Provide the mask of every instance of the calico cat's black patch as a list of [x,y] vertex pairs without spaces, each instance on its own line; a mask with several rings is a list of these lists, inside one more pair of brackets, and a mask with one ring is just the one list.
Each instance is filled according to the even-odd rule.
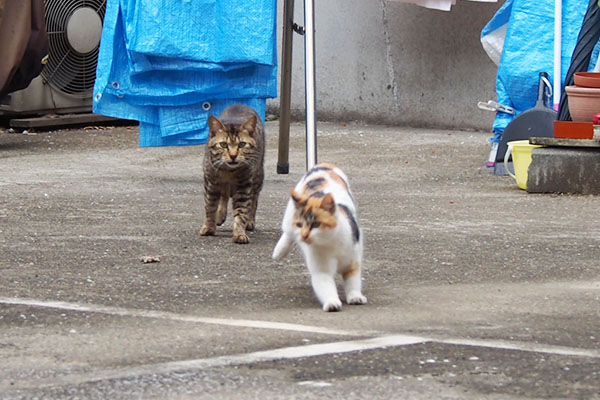
[[348,219],[350,223],[353,235],[355,242],[358,242],[360,239],[360,232],[358,224],[352,213],[348,207],[342,204],[338,204],[338,205],[344,212],[348,218]]
[[314,167],[307,172],[305,176],[307,177],[314,173],[321,171],[331,171],[332,169],[328,167],[321,166],[317,166],[315,167]]
[[306,183],[306,188],[309,189],[313,190],[319,188],[325,182],[325,178],[316,178],[311,180]]

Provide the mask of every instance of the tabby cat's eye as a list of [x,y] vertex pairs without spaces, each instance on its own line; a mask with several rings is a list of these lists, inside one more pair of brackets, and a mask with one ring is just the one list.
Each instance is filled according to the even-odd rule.
[[223,142],[225,141],[219,143],[219,145],[223,148],[227,148],[228,146],[227,142]]
[[239,147],[242,148],[246,146],[247,144],[246,142],[242,141],[239,142]]

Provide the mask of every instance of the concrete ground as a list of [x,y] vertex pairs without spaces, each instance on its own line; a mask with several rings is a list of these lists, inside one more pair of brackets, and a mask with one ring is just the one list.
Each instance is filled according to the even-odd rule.
[[[309,284],[309,277],[297,249],[282,263],[269,258],[278,235],[287,193],[304,171],[304,125],[292,125],[290,175],[276,175],[278,122],[269,122],[265,185],[259,203],[257,226],[247,246],[231,243],[231,218],[215,237],[199,237],[203,216],[202,167],[203,147],[138,148],[137,127],[95,128],[23,134],[0,132],[0,399],[176,399],[301,398],[391,399],[600,399],[600,197],[530,194],[518,189],[510,177],[495,176],[484,167],[488,152],[487,133],[414,129],[357,124],[319,123],[319,160],[337,163],[350,177],[365,237],[364,292],[370,302],[363,306],[344,306],[340,313],[321,312]],[[143,263],[142,257],[159,257],[161,262]]]

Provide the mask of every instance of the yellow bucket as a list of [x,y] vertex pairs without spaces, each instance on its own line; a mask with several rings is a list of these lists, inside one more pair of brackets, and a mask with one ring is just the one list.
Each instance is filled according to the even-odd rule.
[[[504,162],[507,173],[515,180],[519,188],[525,190],[526,188],[528,177],[528,169],[532,160],[532,148],[541,147],[540,145],[533,145],[529,143],[529,140],[519,140],[517,141],[513,141],[507,142],[507,150],[504,158]],[[508,160],[512,152],[512,159],[513,157],[514,174],[508,169]]]

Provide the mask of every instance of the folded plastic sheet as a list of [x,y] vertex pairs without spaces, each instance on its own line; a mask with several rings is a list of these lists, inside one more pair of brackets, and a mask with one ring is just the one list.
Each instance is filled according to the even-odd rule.
[[273,0],[122,0],[128,50],[147,55],[163,56],[180,59],[221,63],[251,62],[271,65],[276,50],[272,45],[275,35],[276,14]]
[[[239,1],[227,8],[226,2],[202,0],[153,2],[154,12],[146,1],[122,0],[108,0],[106,9],[94,91],[94,112],[115,117],[140,121],[140,146],[190,145],[206,143],[208,131],[206,121],[209,115],[217,115],[230,104],[238,103],[252,106],[264,118],[267,98],[277,97],[276,37],[275,32],[276,0],[253,0]],[[233,44],[224,43],[223,38],[213,43],[215,37],[230,25],[242,25],[252,33]],[[192,12],[202,12],[202,7],[210,7],[221,12],[216,16],[189,17],[194,23],[172,24],[175,14],[182,21]],[[253,3],[245,9],[260,10],[261,14],[252,14],[253,20],[239,19],[242,3]],[[211,41],[204,45],[198,38]],[[198,30],[199,18],[204,21]],[[261,41],[255,32],[261,32]],[[209,24],[215,32],[210,33]],[[238,27],[235,32],[243,31]],[[167,36],[168,40],[159,39]]]
[[490,21],[486,25],[482,30],[480,39],[484,50],[495,64],[499,65],[509,20],[512,9],[513,0],[506,0],[505,2]]
[[[539,72],[544,71],[549,74],[549,81],[553,83],[554,59],[554,0],[507,0],[483,29],[481,41],[497,48],[485,50],[501,54],[496,81],[497,101],[501,104],[512,107],[517,111],[515,115],[498,112],[492,127],[494,134],[493,140],[499,142],[503,131],[516,115],[535,106],[538,93]],[[564,82],[586,9],[580,0],[562,0],[561,82]],[[597,60],[598,48],[597,44],[589,69],[593,69]]]
[[208,135],[208,115],[218,115],[228,106],[232,104],[243,104],[253,108],[264,119],[266,108],[266,101],[262,98],[241,98],[237,99],[218,100],[183,106],[158,108],[158,114],[161,125],[144,122],[140,122],[140,143],[141,147],[177,145],[181,146],[205,143]]

